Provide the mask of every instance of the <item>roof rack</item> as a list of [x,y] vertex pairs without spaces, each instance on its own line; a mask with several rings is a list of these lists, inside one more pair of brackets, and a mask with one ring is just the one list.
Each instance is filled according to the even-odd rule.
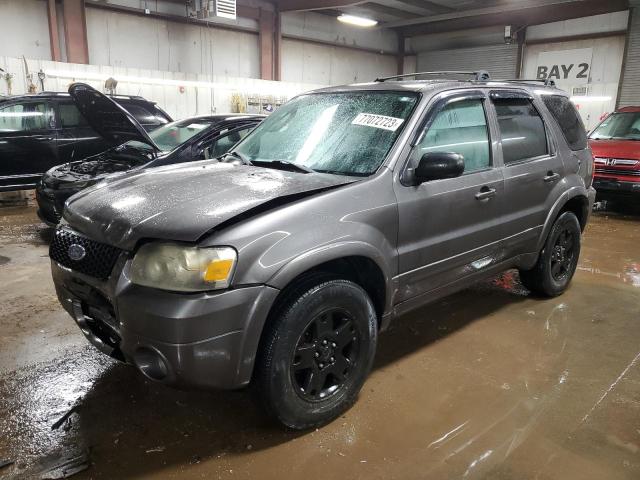
[[473,80],[478,81],[486,81],[490,79],[489,73],[485,70],[481,70],[477,71],[440,71],[418,72],[396,75],[385,77],[376,78],[374,82],[384,82],[388,80],[410,77],[426,75],[434,75],[445,76],[456,75],[464,75],[473,77]]
[[546,86],[556,87],[556,82],[552,79],[549,78],[545,79],[517,79],[495,80],[498,81],[502,82],[525,83],[529,83],[533,82],[538,83],[543,83],[545,87]]

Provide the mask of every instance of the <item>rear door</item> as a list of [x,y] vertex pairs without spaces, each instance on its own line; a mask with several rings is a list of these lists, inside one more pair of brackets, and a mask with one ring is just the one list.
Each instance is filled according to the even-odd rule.
[[488,100],[482,91],[444,94],[431,108],[413,146],[406,169],[414,168],[425,153],[442,151],[463,154],[465,162],[465,171],[461,177],[430,181],[417,185],[405,185],[406,180],[395,184],[399,215],[398,241],[400,284],[397,301],[401,302],[454,282],[462,277],[489,267],[494,263],[502,230],[500,225],[504,195],[502,168],[496,157],[492,140],[493,132],[487,109]]
[[57,158],[55,121],[53,111],[49,102],[43,99],[33,98],[17,102],[5,103],[0,107],[0,190],[8,190],[34,187],[40,177]]
[[504,166],[505,209],[504,228],[506,240],[504,244],[505,256],[512,256],[534,252],[548,213],[556,199],[561,188],[559,184],[564,177],[564,166],[557,150],[557,142],[548,123],[551,119],[544,116],[544,108],[527,91],[503,90],[495,90],[490,93],[492,107],[495,112],[498,124],[501,156]]

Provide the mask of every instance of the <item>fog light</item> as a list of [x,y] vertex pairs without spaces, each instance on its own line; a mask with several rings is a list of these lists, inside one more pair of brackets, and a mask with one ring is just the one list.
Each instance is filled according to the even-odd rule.
[[136,366],[144,375],[152,380],[159,381],[164,380],[168,374],[168,367],[163,357],[156,351],[146,347],[139,347],[134,354],[134,362]]

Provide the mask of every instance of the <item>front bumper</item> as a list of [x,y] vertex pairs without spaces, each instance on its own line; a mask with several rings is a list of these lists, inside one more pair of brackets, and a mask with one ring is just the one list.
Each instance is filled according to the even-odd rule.
[[61,220],[65,202],[74,192],[68,192],[52,189],[39,182],[36,186],[36,200],[38,205],[38,209],[37,213],[39,218],[45,223],[50,226],[56,226]]
[[633,196],[637,195],[640,196],[640,181],[626,181],[603,177],[594,177],[593,185],[600,196]]
[[[269,310],[279,290],[264,285],[214,292],[191,294],[171,293],[131,284],[124,274],[103,282],[63,267],[52,261],[52,272],[57,294],[62,305],[75,320],[88,340],[104,353],[133,365],[150,379],[175,387],[213,389],[230,389],[242,387],[250,381],[261,332]],[[114,269],[114,274],[120,271],[119,266],[126,270],[126,260]]]

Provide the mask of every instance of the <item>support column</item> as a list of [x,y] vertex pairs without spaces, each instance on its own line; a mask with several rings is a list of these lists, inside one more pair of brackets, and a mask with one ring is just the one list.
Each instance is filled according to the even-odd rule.
[[405,39],[403,35],[399,33],[398,35],[399,41],[398,45],[397,64],[397,75],[401,75],[404,74],[405,47]]
[[281,18],[281,14],[278,10],[275,15],[274,54],[274,72],[275,80],[282,81],[282,37]]
[[86,18],[84,0],[63,0],[64,27],[67,56],[67,62],[74,63],[88,64],[89,60],[86,22]]
[[60,45],[57,19],[56,0],[47,0],[47,11],[49,31],[51,53],[51,57],[53,61],[61,61]]
[[260,69],[261,79],[268,80],[274,80],[274,74],[274,13],[271,11],[260,9],[259,28],[260,62]]

